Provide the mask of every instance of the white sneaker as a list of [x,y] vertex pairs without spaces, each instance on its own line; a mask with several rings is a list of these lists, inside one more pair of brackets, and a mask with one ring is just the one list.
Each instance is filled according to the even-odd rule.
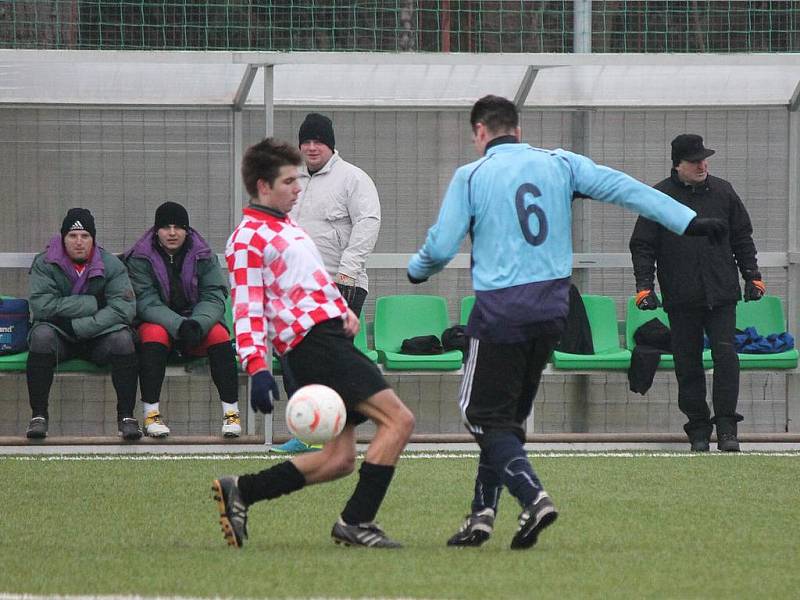
[[229,411],[224,414],[222,429],[222,433],[224,437],[239,437],[241,434],[241,421],[239,412]]
[[170,433],[170,429],[164,424],[158,411],[151,411],[145,416],[144,427],[145,435],[151,437],[160,438],[167,437]]

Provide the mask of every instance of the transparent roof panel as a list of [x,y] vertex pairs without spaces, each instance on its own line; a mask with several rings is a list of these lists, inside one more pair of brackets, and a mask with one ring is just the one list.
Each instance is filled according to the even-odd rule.
[[[521,66],[441,65],[282,65],[275,68],[275,105],[295,105],[417,107],[471,106],[478,97],[491,93],[514,98],[527,68]],[[259,78],[255,83],[249,102],[263,102],[263,84]]]
[[524,104],[529,107],[560,106],[591,106],[596,107],[635,106],[672,107],[734,105],[781,105],[788,104],[800,80],[800,67],[784,66],[592,66],[563,67],[541,70]]
[[[788,105],[800,80],[800,55],[692,56],[658,55],[536,55],[392,54],[322,53],[138,52],[29,51],[0,50],[0,104],[78,104],[82,105],[203,106],[231,105],[249,64],[274,64],[274,106],[443,108],[468,106],[487,92],[515,98],[530,65],[539,69],[525,107],[661,107]],[[248,97],[248,105],[263,104],[263,70],[259,70]]]
[[41,63],[29,64],[0,64],[0,103],[138,105],[217,105],[232,104],[238,86],[246,69],[246,65],[201,65],[129,63],[74,63],[49,65]]

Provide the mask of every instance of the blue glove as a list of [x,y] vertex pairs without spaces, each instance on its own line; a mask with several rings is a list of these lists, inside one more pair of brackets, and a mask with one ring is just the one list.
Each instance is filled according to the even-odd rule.
[[251,383],[250,404],[254,411],[268,414],[273,411],[274,404],[279,398],[279,390],[276,382],[272,375],[269,371],[264,370],[256,373],[251,377]]

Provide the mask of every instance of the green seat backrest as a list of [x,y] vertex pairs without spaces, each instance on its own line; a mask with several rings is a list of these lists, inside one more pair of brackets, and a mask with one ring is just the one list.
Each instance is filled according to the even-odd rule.
[[626,309],[626,348],[633,349],[636,344],[633,338],[636,331],[640,326],[654,318],[657,318],[668,327],[670,326],[668,317],[662,307],[652,310],[639,310],[636,306],[635,301],[635,297],[631,297],[628,301]]
[[613,298],[596,295],[581,295],[585,307],[591,331],[593,344],[595,353],[620,349],[616,309]]
[[424,295],[398,295],[394,296],[379,297],[376,301],[374,327],[375,349],[390,352],[399,352],[404,339],[425,335],[435,335],[441,339],[442,332],[449,327],[449,320],[447,304],[444,297]]
[[367,339],[367,325],[364,319],[363,314],[360,317],[360,328],[358,333],[354,339],[354,344],[358,349],[362,351],[368,350]]
[[475,296],[467,296],[462,299],[460,309],[460,324],[465,325],[467,324],[470,315],[475,303]]
[[228,296],[225,301],[225,316],[224,314],[225,321],[230,333],[231,340],[235,341],[235,336],[233,316],[232,307],[232,301],[230,296]]
[[760,301],[746,302],[740,301],[736,308],[736,326],[739,330],[748,327],[755,327],[759,334],[765,336],[786,331],[786,322],[781,299],[776,296],[764,296]]

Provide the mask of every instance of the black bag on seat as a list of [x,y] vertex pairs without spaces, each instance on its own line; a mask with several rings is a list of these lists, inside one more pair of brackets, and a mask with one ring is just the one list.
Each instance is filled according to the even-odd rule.
[[442,354],[444,351],[441,341],[434,335],[428,335],[424,336],[417,336],[412,338],[404,339],[401,345],[401,353],[413,355],[429,355]]
[[468,338],[465,334],[465,325],[456,325],[443,331],[442,336],[442,345],[445,351],[460,350],[465,353],[469,345]]

